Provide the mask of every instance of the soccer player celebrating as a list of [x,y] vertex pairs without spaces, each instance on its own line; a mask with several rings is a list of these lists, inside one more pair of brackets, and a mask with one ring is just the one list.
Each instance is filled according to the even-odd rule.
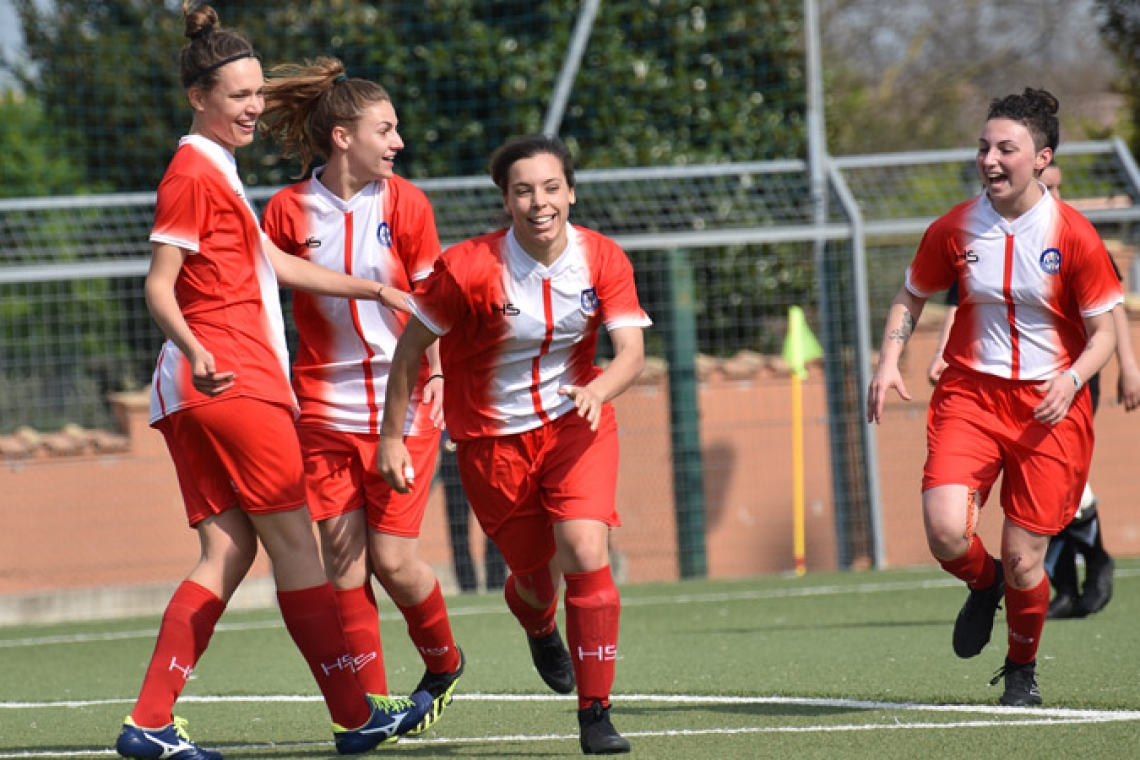
[[[402,430],[418,477],[408,495],[395,492],[376,470],[379,425],[391,358],[408,316],[376,304],[296,293],[293,303],[299,350],[293,369],[293,386],[300,404],[298,433],[306,464],[306,494],[311,514],[318,524],[326,570],[337,591],[338,606],[361,681],[370,694],[388,694],[376,599],[370,582],[373,572],[401,612],[427,670],[416,691],[431,691],[435,709],[411,734],[420,733],[436,721],[449,702],[464,665],[456,645],[438,580],[430,566],[418,556],[418,541],[440,443],[442,377],[438,365],[438,345],[431,346],[419,373]],[[401,296],[428,276],[441,251],[431,205],[421,190],[392,172],[396,155],[404,148],[394,107],[386,90],[372,81],[346,77],[343,62],[324,56],[304,65],[283,64],[270,71],[262,125],[283,144],[286,154],[299,156],[304,173],[317,155],[328,160],[310,178],[278,192],[268,203],[263,226],[272,241],[285,251],[328,268],[382,282]]]
[[[620,598],[609,567],[608,534],[620,522],[615,508],[619,448],[616,418],[610,401],[634,383],[644,364],[643,329],[652,324],[639,304],[629,259],[614,242],[595,232],[571,225],[568,216],[575,199],[574,170],[568,148],[555,137],[535,135],[508,140],[491,158],[491,173],[511,222],[510,228],[474,238],[446,250],[423,287],[408,299],[413,315],[398,343],[387,390],[379,453],[380,470],[397,491],[409,490],[404,468],[415,464],[403,440],[403,422],[426,348],[438,338],[445,384],[444,411],[448,430],[456,445],[461,478],[478,521],[500,549],[511,572],[504,587],[507,604],[527,634],[533,662],[545,682],[558,693],[569,693],[577,686],[581,748],[586,755],[629,752],[630,744],[609,721],[610,697],[617,656]],[[594,365],[598,327],[608,330],[616,355],[603,371]],[[555,623],[560,582],[564,577],[568,652]]]
[[305,500],[301,455],[293,420],[296,404],[287,376],[288,361],[278,290],[279,283],[331,296],[375,300],[389,298],[375,282],[330,271],[285,254],[264,239],[237,172],[234,151],[250,143],[264,106],[262,68],[250,43],[239,34],[221,28],[213,7],[183,5],[187,43],[180,56],[181,79],[194,112],[190,134],[183,137],[158,189],[151,264],[144,287],[149,310],[167,338],[156,367],[151,396],[151,424],[163,433],[175,466],[189,522],[198,534],[202,555],[167,606],[137,702],[122,727],[115,747],[121,756],[138,759],[221,760],[222,754],[201,748],[188,738],[183,721],[172,716],[173,706],[207,646],[224,608],[249,570],[261,543],[270,557],[282,618],[317,682],[333,720],[336,749],[345,754],[363,752],[418,725],[430,711],[433,699],[425,692],[400,700],[371,699],[356,677],[332,587],[324,573]]
[[[1051,196],[1039,179],[1059,143],[1058,102],[1048,91],[1027,88],[1023,93],[992,100],[980,137],[976,163],[985,191],[936,220],[926,232],[888,314],[879,362],[868,391],[868,421],[879,422],[889,389],[910,400],[897,364],[928,297],[958,283],[961,301],[944,351],[947,364],[931,398],[927,426],[928,454],[923,473],[923,512],[929,549],[944,569],[967,584],[971,592],[955,623],[952,648],[962,658],[977,656],[990,640],[996,611],[1005,596],[1009,650],[993,684],[1004,678],[1003,705],[1040,705],[1035,665],[1050,594],[1043,564],[1049,539],[1072,520],[1089,471],[1093,446],[1092,409],[1084,381],[1102,368],[1115,348],[1111,310],[1123,297],[1107,252],[1091,224],[1076,210]],[[978,514],[999,474],[1004,475],[1000,498],[1004,516],[1000,561],[992,557],[975,531]]]

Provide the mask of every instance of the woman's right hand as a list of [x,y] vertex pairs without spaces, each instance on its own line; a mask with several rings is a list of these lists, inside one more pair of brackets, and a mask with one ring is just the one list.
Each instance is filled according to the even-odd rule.
[[867,403],[867,423],[880,423],[888,390],[894,388],[901,398],[906,401],[910,401],[911,397],[905,386],[897,364],[880,362],[872,379],[868,390]]
[[196,390],[207,396],[214,397],[220,395],[234,386],[235,372],[217,372],[213,355],[207,351],[203,350],[191,358],[192,376],[192,383]]
[[377,453],[377,466],[380,473],[392,489],[402,494],[406,494],[411,491],[415,475],[410,456],[402,438],[393,438],[380,435]]

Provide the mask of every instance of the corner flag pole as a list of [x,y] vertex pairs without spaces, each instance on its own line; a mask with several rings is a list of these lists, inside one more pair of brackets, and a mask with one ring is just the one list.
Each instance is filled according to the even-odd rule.
[[788,328],[782,356],[792,372],[793,456],[794,563],[796,576],[803,576],[806,572],[805,549],[803,419],[802,380],[807,377],[806,362],[822,357],[822,349],[807,325],[802,309],[796,305],[789,308]]

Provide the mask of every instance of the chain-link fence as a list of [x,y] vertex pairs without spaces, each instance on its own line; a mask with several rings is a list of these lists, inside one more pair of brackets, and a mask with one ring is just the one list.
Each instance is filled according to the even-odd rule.
[[[806,416],[809,472],[809,550],[817,567],[849,567],[884,561],[884,506],[901,497],[884,493],[877,441],[864,423],[863,396],[883,317],[921,232],[933,217],[977,191],[971,150],[824,159],[827,192],[818,197],[807,162],[792,157],[806,153],[800,3],[712,4],[699,14],[689,3],[604,2],[585,40],[578,39],[579,4],[454,2],[389,5],[405,19],[383,30],[364,3],[217,4],[222,13],[260,26],[266,63],[333,52],[348,60],[352,74],[377,78],[392,88],[409,150],[401,167],[431,198],[445,246],[500,225],[501,199],[482,169],[491,149],[505,134],[536,130],[551,111],[543,105],[560,82],[573,84],[560,130],[580,158],[574,221],[617,238],[634,262],[643,303],[657,324],[647,335],[652,365],[645,384],[623,407],[623,497],[629,504],[630,539],[616,538],[624,574],[630,579],[747,573],[749,555],[773,554],[775,567],[791,567],[790,427],[798,422],[786,400],[787,369],[780,360],[790,306],[801,306],[823,346],[823,363]],[[114,148],[118,193],[0,199],[0,229],[7,244],[0,252],[0,438],[18,429],[114,428],[108,394],[146,386],[162,339],[148,314],[142,294],[155,196],[144,188],[165,165],[186,114],[166,108],[160,126],[133,124],[145,107],[105,113],[115,89],[146,81],[137,98],[178,90],[167,78],[140,70],[145,64],[172,75],[179,29],[169,8],[125,4],[134,15],[95,19],[64,60],[47,56],[65,37],[28,35],[44,83],[76,79],[87,99],[45,103],[43,112],[75,132],[75,163],[91,190]],[[1067,199],[1083,205],[1105,235],[1131,245],[1139,192],[1133,159],[1118,141],[1072,145],[1061,151]],[[238,157],[255,204],[260,207],[289,175],[266,144]],[[165,44],[124,63],[121,56],[89,55],[85,70],[65,67],[100,34],[121,42],[151,29]],[[59,2],[56,17],[77,24],[85,4]],[[581,72],[566,74],[576,38],[585,46]],[[384,57],[373,50],[387,45],[400,54]]]

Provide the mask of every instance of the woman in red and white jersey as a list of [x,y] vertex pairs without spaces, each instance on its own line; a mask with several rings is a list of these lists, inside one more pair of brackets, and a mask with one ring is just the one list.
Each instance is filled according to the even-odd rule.
[[[1027,88],[1024,92],[993,100],[982,130],[976,162],[985,191],[934,222],[926,232],[888,316],[879,362],[868,392],[868,421],[880,422],[888,390],[910,399],[899,370],[899,359],[928,297],[958,283],[960,304],[943,354],[947,365],[931,398],[927,424],[928,452],[923,478],[923,510],[929,549],[945,570],[968,584],[971,592],[955,623],[953,646],[958,657],[974,657],[989,643],[998,605],[1006,599],[1008,646],[1005,662],[992,682],[1005,681],[1002,705],[1038,705],[1041,701],[1034,667],[1051,594],[1043,565],[1049,539],[1071,521],[1087,478],[1093,447],[1092,409],[1084,381],[1102,368],[1116,347],[1111,311],[1123,295],[1098,233],[1078,211],[1052,196],[1038,178],[1051,161],[1059,139],[1058,102],[1048,91]],[[992,558],[975,532],[979,510],[999,475],[1003,476],[1000,499],[1004,517],[1000,560]]]
[[[461,478],[478,521],[501,551],[511,571],[504,588],[508,606],[525,630],[534,664],[548,687],[569,694],[577,685],[581,747],[586,754],[628,752],[630,746],[609,721],[609,701],[617,652],[620,599],[610,571],[608,532],[620,524],[615,505],[619,451],[617,426],[610,400],[626,390],[641,372],[644,360],[643,330],[652,323],[639,304],[629,258],[611,239],[569,223],[570,206],[575,202],[574,168],[568,149],[558,138],[536,135],[509,140],[491,159],[491,173],[511,222],[510,228],[472,239],[446,250],[422,289],[408,299],[413,314],[397,346],[388,386],[380,443],[380,470],[397,491],[410,489],[403,472],[414,460],[403,444],[402,427],[426,348],[438,338],[445,384],[444,413],[450,436],[456,443]],[[604,371],[594,365],[598,328],[604,324],[616,355]],[[564,582],[568,652],[555,623],[561,578]]]
[[150,423],[163,434],[175,465],[190,526],[197,531],[202,555],[167,606],[137,703],[122,727],[116,748],[123,757],[220,760],[221,754],[195,746],[171,710],[206,647],[226,605],[252,565],[261,543],[270,557],[284,623],[314,675],[333,720],[335,745],[340,752],[362,752],[415,727],[429,712],[432,699],[425,693],[395,703],[373,701],[356,677],[332,587],[324,573],[305,500],[301,455],[293,421],[297,403],[290,388],[278,289],[279,283],[331,296],[401,304],[403,297],[370,280],[338,274],[283,253],[264,238],[237,171],[234,150],[251,142],[264,105],[262,68],[250,43],[239,34],[221,28],[214,8],[183,5],[187,43],[180,55],[181,78],[194,114],[189,136],[183,137],[158,190],[151,266],[144,285],[149,310],[167,338],[153,380]]
[[[449,702],[464,665],[455,642],[440,584],[432,568],[418,555],[418,542],[440,443],[442,378],[436,345],[423,362],[401,430],[418,475],[409,494],[395,492],[376,470],[378,434],[392,355],[409,315],[377,305],[297,292],[293,304],[299,346],[293,366],[293,386],[300,404],[298,431],[305,462],[305,485],[309,508],[319,528],[326,571],[332,581],[359,677],[371,695],[388,693],[377,605],[370,580],[373,572],[401,612],[426,671],[416,690],[432,692],[435,708],[415,734],[432,725]],[[274,67],[267,82],[263,125],[306,170],[318,156],[326,160],[309,178],[277,193],[267,205],[263,226],[273,243],[294,256],[334,270],[388,284],[393,290],[405,293],[427,278],[441,251],[432,208],[424,193],[392,171],[403,144],[394,107],[386,90],[374,82],[346,76],[342,61],[323,56],[311,62]]]

